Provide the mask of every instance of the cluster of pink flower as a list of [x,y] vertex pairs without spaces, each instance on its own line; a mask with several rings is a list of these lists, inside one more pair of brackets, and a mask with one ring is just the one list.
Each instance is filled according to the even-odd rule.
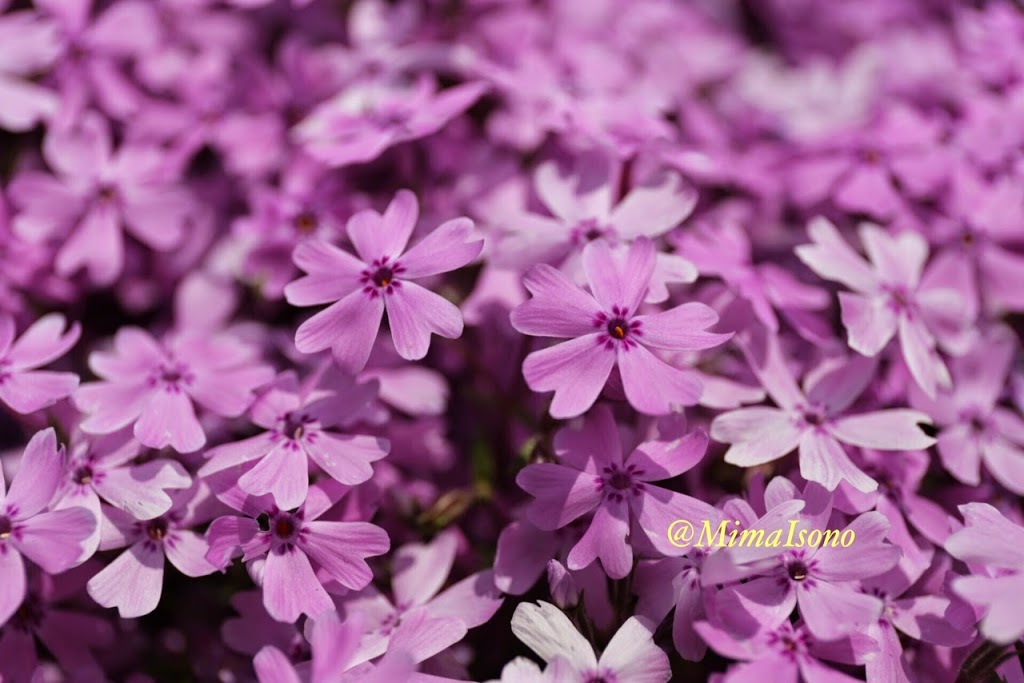
[[[1024,13],[1014,0],[38,0],[0,0],[0,682],[129,681],[640,683],[692,680],[809,683],[1024,679]],[[739,543],[781,530],[820,540],[825,530],[851,543]]]

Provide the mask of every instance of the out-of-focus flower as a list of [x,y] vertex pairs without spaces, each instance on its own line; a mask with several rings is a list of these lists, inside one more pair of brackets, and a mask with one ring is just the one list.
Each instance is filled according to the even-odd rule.
[[78,387],[79,379],[75,373],[67,372],[42,371],[35,369],[50,363],[64,355],[78,341],[81,329],[78,323],[74,323],[65,331],[66,322],[64,316],[59,314],[49,314],[36,321],[15,340],[16,325],[13,317],[0,312],[0,401],[18,413],[28,414],[44,408],[69,395]]

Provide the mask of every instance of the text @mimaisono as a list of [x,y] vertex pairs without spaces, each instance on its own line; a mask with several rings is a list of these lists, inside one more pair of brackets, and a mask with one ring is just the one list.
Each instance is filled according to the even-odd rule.
[[713,548],[729,547],[786,548],[851,547],[855,541],[855,531],[848,528],[842,531],[798,528],[800,522],[796,520],[788,520],[788,527],[773,530],[757,529],[740,529],[740,520],[723,520],[714,528],[710,520],[702,520],[699,535],[693,524],[689,520],[677,519],[668,526],[668,539],[671,544],[680,548],[694,547]]

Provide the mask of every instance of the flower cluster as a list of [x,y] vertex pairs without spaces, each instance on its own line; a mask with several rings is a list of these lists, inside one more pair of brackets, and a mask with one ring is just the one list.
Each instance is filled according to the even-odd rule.
[[[1024,11],[1015,0],[808,0],[0,0],[0,682],[201,681],[277,683],[664,683],[677,680],[893,683],[1024,679]],[[761,537],[844,538],[838,543],[696,544],[674,530],[706,529]]]

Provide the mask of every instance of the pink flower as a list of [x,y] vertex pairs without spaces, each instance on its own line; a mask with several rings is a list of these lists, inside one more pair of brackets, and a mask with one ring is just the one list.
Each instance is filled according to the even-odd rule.
[[26,592],[26,572],[23,556],[36,563],[48,573],[55,574],[66,570],[84,560],[83,544],[96,527],[97,521],[89,511],[80,507],[50,511],[46,510],[57,489],[65,467],[64,447],[58,448],[55,431],[50,428],[36,433],[25,447],[18,473],[7,490],[0,470],[0,586],[0,625],[8,620],[24,599]]
[[723,683],[739,683],[752,680],[769,680],[780,683],[815,683],[819,682],[840,683],[855,683],[859,680],[824,665],[822,659],[843,664],[863,664],[878,652],[878,647],[872,639],[859,632],[845,637],[829,641],[817,639],[801,624],[794,625],[789,623],[761,625],[755,633],[739,635],[705,621],[695,625],[698,632],[708,643],[711,648],[721,655],[741,662],[730,667],[723,678]]
[[551,603],[541,602],[539,604],[525,603],[518,605],[512,619],[512,629],[516,636],[543,660],[558,667],[562,676],[554,680],[576,683],[587,683],[597,681],[619,681],[633,683],[665,683],[671,679],[671,668],[667,655],[654,644],[651,630],[635,616],[630,618],[618,629],[598,659],[592,645],[580,633],[565,614]]
[[184,235],[186,221],[193,207],[188,193],[167,175],[161,149],[125,143],[115,154],[108,122],[97,114],[89,114],[72,129],[50,129],[44,142],[44,157],[57,176],[37,171],[24,171],[11,182],[10,199],[22,210],[14,222],[14,230],[23,238],[37,241],[61,240],[56,261],[57,272],[66,276],[85,268],[93,282],[99,285],[109,285],[121,275],[125,259],[124,230],[150,248],[166,252],[179,245]]
[[995,508],[985,503],[970,503],[958,507],[965,520],[965,527],[950,536],[945,546],[950,555],[978,568],[972,575],[955,579],[952,584],[953,592],[985,612],[980,625],[980,631],[988,639],[1001,644],[1011,643],[1024,636],[1024,573],[1024,528],[1008,519]]
[[207,534],[209,545],[208,560],[218,568],[225,568],[239,552],[263,590],[264,605],[271,616],[282,622],[294,622],[303,614],[313,617],[335,607],[322,583],[333,581],[350,590],[361,590],[373,579],[365,558],[387,553],[390,543],[387,533],[381,528],[366,522],[325,521],[318,519],[333,506],[347,489],[329,480],[311,486],[305,504],[292,513],[275,507],[268,496],[252,498],[235,485],[231,469],[211,476],[210,481],[220,500],[247,516],[224,516],[212,521]]
[[[132,518],[142,521],[153,519],[167,513],[174,503],[168,491],[190,488],[193,480],[180,464],[174,460],[158,458],[138,464],[132,463],[141,450],[139,443],[126,431],[107,436],[90,438],[80,433],[73,439],[68,464],[55,496],[54,508],[82,507],[89,510],[98,519],[102,519],[101,499]],[[101,530],[99,525],[85,544],[89,555],[96,551],[101,539]]]
[[305,501],[309,483],[309,460],[337,481],[347,485],[358,485],[373,475],[371,464],[387,455],[390,445],[387,439],[366,435],[355,435],[339,432],[338,428],[353,417],[376,397],[377,383],[341,385],[327,389],[300,387],[294,373],[287,373],[257,399],[252,408],[252,420],[267,431],[244,440],[219,446],[206,453],[210,460],[199,474],[204,475],[238,465],[251,464],[239,478],[238,486],[253,497],[271,493],[278,508],[284,510],[296,509]]
[[743,629],[752,617],[756,622],[771,626],[785,622],[796,607],[811,634],[823,640],[834,640],[866,628],[881,616],[884,605],[879,598],[860,591],[856,582],[882,573],[896,566],[902,553],[899,547],[885,541],[890,524],[881,513],[874,511],[863,513],[841,528],[839,524],[829,524],[832,511],[832,496],[817,484],[808,484],[801,497],[789,480],[779,479],[774,491],[766,492],[766,499],[781,502],[802,498],[806,505],[794,519],[796,526],[787,520],[780,526],[784,539],[792,528],[795,540],[816,530],[823,532],[827,529],[852,532],[854,549],[827,543],[814,547],[739,547],[722,549],[708,556],[700,576],[703,586],[726,584],[727,588],[715,597],[716,611],[733,629]]
[[589,244],[583,252],[583,265],[592,293],[585,292],[557,270],[543,263],[530,270],[524,282],[534,297],[512,311],[511,324],[522,334],[572,339],[529,355],[522,367],[529,388],[539,392],[555,391],[550,410],[552,417],[564,418],[578,416],[591,407],[604,387],[613,367],[617,366],[628,401],[636,410],[653,415],[667,414],[677,406],[696,404],[702,387],[693,374],[667,364],[652,353],[651,348],[672,351],[708,349],[724,342],[732,335],[705,332],[719,320],[714,311],[702,303],[688,303],[657,314],[637,315],[637,311],[647,292],[655,266],[655,248],[648,238],[638,238],[631,246],[616,253],[603,240]]
[[206,436],[196,416],[192,400],[216,415],[232,418],[243,413],[254,398],[253,390],[271,380],[273,373],[271,367],[257,363],[257,351],[229,334],[198,331],[167,335],[160,343],[140,328],[124,327],[115,335],[113,351],[97,351],[90,355],[89,366],[102,380],[82,385],[74,396],[75,403],[87,416],[80,426],[88,434],[107,434],[134,423],[134,435],[144,445],[154,448],[170,446],[181,453],[195,452],[206,443]]
[[919,391],[910,390],[911,404],[933,416],[941,430],[937,437],[937,447],[942,465],[960,481],[972,485],[980,485],[982,464],[1000,484],[1019,495],[1024,495],[1024,422],[1019,413],[997,404],[1007,382],[1011,365],[1020,348],[1015,336],[1007,327],[996,327],[980,337],[968,352],[952,361],[953,390],[941,392],[932,400]]
[[468,218],[460,218],[445,222],[410,249],[405,249],[416,224],[419,211],[415,195],[407,190],[399,190],[383,215],[370,209],[357,213],[348,221],[347,230],[359,258],[317,239],[299,244],[294,253],[295,263],[308,274],[284,288],[286,297],[292,305],[307,306],[333,302],[331,306],[313,316],[298,328],[295,339],[296,348],[303,353],[314,353],[330,347],[339,366],[351,372],[361,371],[367,361],[386,309],[395,349],[406,360],[419,360],[427,354],[431,333],[454,339],[462,335],[463,323],[461,314],[455,304],[411,281],[461,268],[478,256],[483,248],[482,240],[474,239],[473,224]]
[[610,410],[603,406],[594,409],[581,429],[563,429],[556,435],[555,448],[561,463],[530,464],[519,473],[516,482],[535,498],[528,511],[529,520],[542,529],[557,529],[592,511],[594,516],[585,533],[568,555],[568,569],[580,570],[599,558],[606,573],[613,578],[624,578],[633,567],[633,548],[641,534],[662,553],[675,554],[665,532],[676,519],[687,519],[698,528],[702,520],[717,520],[718,514],[713,507],[689,496],[651,485],[652,481],[670,479],[692,468],[704,455],[708,440],[703,430],[696,430],[671,440],[647,441],[623,458],[619,433]]
[[400,630],[415,646],[407,651],[417,664],[435,655],[461,640],[469,629],[485,623],[497,612],[504,598],[494,585],[493,572],[488,570],[470,575],[441,591],[454,564],[459,541],[458,533],[446,530],[429,544],[407,544],[397,549],[393,558],[394,574],[392,578],[393,602],[375,588],[369,587],[358,593],[344,596],[339,609],[350,618],[364,616],[368,632],[352,657],[356,663],[373,659],[395,647],[395,639],[400,637]]
[[44,316],[34,323],[15,341],[15,322],[13,317],[0,312],[0,401],[18,413],[29,414],[53,404],[57,401],[68,396],[78,387],[79,379],[75,373],[66,372],[39,371],[34,369],[48,364],[65,354],[79,340],[80,328],[76,322],[64,331],[66,322],[64,316],[56,313]]
[[859,356],[827,362],[807,375],[803,391],[799,388],[786,366],[776,336],[768,335],[762,361],[757,361],[746,343],[744,348],[756,374],[778,407],[759,406],[742,408],[719,415],[711,424],[711,438],[731,445],[725,456],[726,462],[745,467],[751,467],[775,460],[797,448],[800,453],[800,472],[805,479],[820,483],[831,492],[844,480],[859,490],[869,492],[877,489],[877,482],[862,471],[850,458],[843,444],[883,450],[911,450],[927,448],[936,442],[919,428],[918,423],[931,424],[928,415],[918,411],[898,408],[851,415],[844,414],[871,381],[876,366],[873,360]]
[[390,85],[378,82],[355,83],[317,107],[293,129],[293,136],[300,146],[313,157],[331,166],[337,167],[373,160],[391,146],[433,134],[472,105],[488,88],[483,82],[466,83],[438,92],[432,78],[424,77],[409,85]]
[[[400,647],[392,648],[376,665],[362,664],[354,658],[364,633],[364,623],[358,614],[341,622],[337,613],[332,610],[317,616],[307,628],[312,656],[307,677],[300,677],[297,670],[282,651],[271,645],[265,646],[257,653],[253,663],[259,683],[298,683],[305,680],[309,683],[386,683],[390,681],[409,681],[415,670],[415,664],[407,652]],[[398,635],[399,645],[417,636],[405,634],[406,629],[401,629]]]
[[50,66],[59,55],[60,47],[58,33],[55,26],[32,11],[20,11],[0,16],[0,42],[4,47],[0,59],[0,101],[4,102],[0,110],[0,128],[19,132],[29,130],[42,120],[52,117],[58,110],[60,101],[56,93],[32,83],[27,77]]
[[861,226],[860,236],[871,263],[851,249],[828,220],[819,218],[811,222],[808,230],[813,243],[796,247],[797,256],[821,277],[844,284],[854,292],[839,293],[843,324],[847,329],[849,346],[859,353],[872,357],[878,355],[894,336],[898,337],[902,355],[915,381],[930,396],[934,396],[938,388],[950,388],[951,381],[945,364],[935,349],[938,343],[954,344],[976,317],[973,302],[963,296],[964,288],[957,272],[937,267],[925,269],[928,252],[927,242],[917,233],[906,231],[894,237],[881,227],[867,224]]
[[207,541],[190,528],[206,521],[202,512],[209,496],[207,488],[195,487],[175,493],[173,506],[165,513],[152,519],[140,521],[115,508],[105,508],[104,537],[100,545],[101,550],[129,547],[87,583],[88,594],[99,604],[109,608],[117,607],[121,618],[134,618],[153,612],[161,599],[165,558],[185,576],[196,577],[212,574],[217,569],[204,557],[208,551]]
[[[507,217],[508,233],[495,249],[494,257],[497,262],[508,261],[515,265],[548,262],[557,265],[578,284],[586,281],[580,258],[585,245],[595,240],[603,240],[612,245],[627,243],[639,237],[655,238],[670,231],[690,215],[697,203],[697,191],[674,173],[663,173],[635,186],[620,200],[618,195],[625,169],[600,152],[578,156],[571,174],[562,173],[553,160],[540,165],[534,174],[534,186],[541,201],[553,217],[529,213]],[[691,263],[678,255],[658,252],[656,256],[654,274],[645,300],[654,303],[666,300],[669,294],[666,284],[694,282],[698,272]]]

